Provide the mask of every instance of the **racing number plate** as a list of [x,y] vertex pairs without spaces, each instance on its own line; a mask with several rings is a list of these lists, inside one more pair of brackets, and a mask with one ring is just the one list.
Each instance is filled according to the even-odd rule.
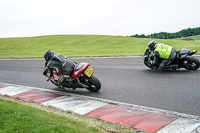
[[93,75],[94,70],[89,66],[88,66],[84,73],[89,77],[91,77],[92,73]]

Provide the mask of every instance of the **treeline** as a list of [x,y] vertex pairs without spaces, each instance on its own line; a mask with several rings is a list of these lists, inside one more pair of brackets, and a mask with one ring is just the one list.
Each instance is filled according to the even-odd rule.
[[149,38],[164,39],[168,39],[181,38],[191,36],[200,35],[200,27],[196,27],[198,28],[192,28],[184,29],[178,32],[172,33],[164,32],[156,33],[148,35],[147,36],[143,34],[141,35],[136,34],[129,37],[145,38]]

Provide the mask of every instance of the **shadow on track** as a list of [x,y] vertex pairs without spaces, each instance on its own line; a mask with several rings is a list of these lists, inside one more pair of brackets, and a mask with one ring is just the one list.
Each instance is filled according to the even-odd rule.
[[101,90],[100,92],[94,92],[96,93],[92,92],[91,92],[85,89],[81,88],[77,88],[76,90],[72,90],[72,88],[64,88],[54,87],[56,88],[52,88],[52,89],[57,91],[69,93],[73,94],[77,94],[89,96],[97,96],[101,94]]
[[145,69],[141,71],[149,74],[190,74],[197,73],[200,71],[198,70],[195,71],[189,70],[180,69],[176,70],[163,70],[165,71],[154,69]]

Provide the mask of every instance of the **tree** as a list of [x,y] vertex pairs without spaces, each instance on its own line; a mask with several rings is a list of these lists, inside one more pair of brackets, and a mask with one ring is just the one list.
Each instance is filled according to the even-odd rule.
[[192,28],[184,29],[178,32],[172,33],[163,32],[155,33],[145,36],[144,34],[139,35],[137,34],[130,36],[130,37],[145,38],[151,38],[162,39],[166,39],[181,38],[191,36],[200,35],[200,27],[196,27],[198,28]]

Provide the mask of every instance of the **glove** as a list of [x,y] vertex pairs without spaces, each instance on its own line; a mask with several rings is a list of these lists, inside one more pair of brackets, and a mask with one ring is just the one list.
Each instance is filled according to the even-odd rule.
[[46,67],[43,73],[43,74],[45,77],[48,71],[48,68]]

